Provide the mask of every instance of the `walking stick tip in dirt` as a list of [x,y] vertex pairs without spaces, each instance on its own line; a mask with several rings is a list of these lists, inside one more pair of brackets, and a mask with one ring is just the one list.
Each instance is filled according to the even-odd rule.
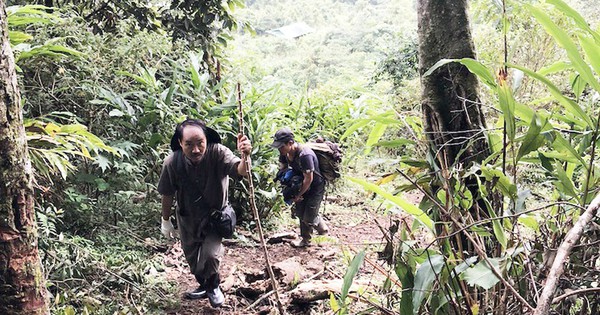
[[[278,308],[280,314],[285,314],[285,312],[278,291],[277,281],[271,266],[267,246],[265,241],[260,218],[255,202],[255,196],[249,156],[243,156],[243,160],[242,163],[246,163],[247,176],[249,191],[249,202],[253,213],[262,247],[264,252],[267,269],[275,295]],[[239,133],[244,135],[243,110],[240,83],[237,83],[237,93],[239,116]]]

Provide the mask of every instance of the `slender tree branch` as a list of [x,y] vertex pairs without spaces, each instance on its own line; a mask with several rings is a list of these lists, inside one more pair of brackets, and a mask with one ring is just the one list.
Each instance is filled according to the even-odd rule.
[[585,293],[596,292],[600,292],[600,288],[596,287],[594,288],[588,288],[570,291],[570,292],[563,294],[557,297],[552,300],[552,303],[555,304],[568,297],[572,295],[587,294]]
[[589,205],[586,211],[581,215],[576,223],[568,232],[565,237],[565,238],[557,250],[552,266],[548,273],[546,283],[538,301],[538,305],[534,311],[533,315],[543,315],[548,314],[550,307],[553,302],[553,297],[560,278],[564,271],[565,263],[569,261],[569,256],[574,246],[579,240],[583,232],[584,228],[595,216],[600,206],[600,192]]
[[488,218],[476,221],[470,224],[466,225],[460,229],[453,232],[445,236],[440,236],[440,238],[447,238],[460,233],[465,230],[467,230],[475,226],[480,225],[491,222],[496,220],[509,219],[515,218],[520,216],[526,214],[538,211],[550,207],[558,205],[567,205],[572,206],[576,208],[582,208],[581,206],[572,203],[559,201],[536,208],[523,211],[515,214],[509,215],[500,216],[493,218]]

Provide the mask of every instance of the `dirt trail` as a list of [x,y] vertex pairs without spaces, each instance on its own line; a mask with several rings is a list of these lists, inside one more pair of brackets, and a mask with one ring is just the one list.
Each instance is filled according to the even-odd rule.
[[[288,314],[322,314],[330,311],[329,298],[303,304],[291,303],[291,290],[298,285],[309,282],[326,284],[341,287],[341,280],[346,272],[349,261],[358,251],[368,248],[367,259],[388,271],[389,266],[377,258],[377,252],[384,248],[384,238],[378,223],[386,230],[392,220],[402,220],[405,216],[376,214],[359,204],[328,205],[325,217],[329,221],[330,232],[327,236],[316,236],[311,247],[300,249],[294,248],[287,242],[267,245],[271,263],[279,267],[274,268],[279,282],[279,291]],[[177,309],[166,310],[167,314],[270,314],[278,314],[273,294],[254,306],[248,307],[265,292],[269,292],[269,279],[265,270],[264,255],[257,236],[251,235],[248,231],[238,230],[242,241],[225,242],[225,254],[220,267],[222,279],[221,285],[226,297],[224,305],[218,309],[211,308],[207,299],[192,301],[181,298],[181,303]],[[178,243],[176,243],[169,252],[165,260],[167,278],[179,282],[179,296],[196,287],[196,282],[188,270]],[[366,261],[354,281],[364,286],[379,287],[386,278]],[[297,223],[293,226],[286,226],[281,232],[299,233]],[[268,237],[276,233],[266,233]]]

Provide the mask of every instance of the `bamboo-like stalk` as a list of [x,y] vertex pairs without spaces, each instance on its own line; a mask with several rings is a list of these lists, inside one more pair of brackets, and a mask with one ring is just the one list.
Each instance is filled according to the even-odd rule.
[[[249,190],[249,202],[255,219],[260,241],[263,249],[267,268],[277,303],[280,314],[286,314],[279,295],[277,282],[271,265],[267,247],[264,236],[259,214],[255,202],[255,196],[254,189],[251,166],[249,155],[242,157],[243,161],[242,162],[246,164],[247,177]],[[239,119],[239,130],[240,134],[244,134],[243,109],[241,98],[241,88],[239,83],[237,84]]]

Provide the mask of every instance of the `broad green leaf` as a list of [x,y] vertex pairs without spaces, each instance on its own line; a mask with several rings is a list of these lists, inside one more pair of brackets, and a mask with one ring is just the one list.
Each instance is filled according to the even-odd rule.
[[398,175],[398,173],[394,172],[383,177],[375,182],[375,185],[381,185],[386,184],[394,180]]
[[163,136],[159,133],[153,133],[149,141],[149,145],[151,148],[155,148],[162,143],[163,139]]
[[571,64],[564,61],[557,61],[557,62],[548,66],[546,66],[542,68],[537,72],[539,75],[546,76],[552,74],[569,69],[573,69],[572,68]]
[[463,58],[461,59],[441,59],[423,74],[424,77],[429,75],[439,68],[449,63],[456,62],[460,63],[467,67],[469,70],[471,72],[478,76],[485,84],[492,88],[496,87],[495,79],[490,70],[478,61],[470,58]]
[[420,222],[432,231],[433,231],[433,222],[429,216],[416,206],[408,202],[399,196],[395,196],[378,186],[361,179],[351,177],[348,179],[360,185],[365,189],[372,192],[376,193],[381,196],[385,199],[395,204],[411,215]]
[[487,181],[492,181],[497,179],[496,186],[503,194],[503,195],[508,197],[512,199],[517,199],[517,187],[512,182],[510,178],[503,174],[501,170],[482,166],[481,170]]
[[414,281],[413,302],[413,313],[417,315],[423,301],[429,294],[435,280],[445,264],[444,256],[440,255],[434,255],[421,264],[416,273]]
[[85,55],[85,54],[74,49],[66,47],[67,46],[57,45],[45,45],[40,47],[42,47],[42,48],[50,50],[50,51],[78,57],[81,57]]
[[34,37],[26,33],[18,31],[9,31],[8,34],[9,34],[10,44],[14,46],[30,40]]
[[87,158],[92,158],[87,148],[82,144],[79,148],[80,150],[81,155],[82,155]]
[[[552,151],[548,152],[544,152],[540,154],[547,160],[550,159],[554,159],[559,160],[565,162],[580,164],[580,160],[579,159],[568,154],[556,151]],[[542,161],[543,166],[550,171],[551,168],[553,170],[554,167],[550,168],[547,167],[547,165],[544,165],[544,161]]]
[[369,136],[365,145],[368,147],[373,146],[374,144],[378,142],[385,132],[386,128],[387,130],[387,125],[380,123],[376,123],[369,135]]
[[351,262],[343,278],[343,282],[340,299],[340,300],[343,305],[348,294],[354,278],[358,272],[358,271],[362,264],[365,256],[365,252],[364,250],[355,255],[355,256]]
[[569,157],[571,158],[570,161],[574,161],[578,163],[587,170],[588,166],[587,165],[580,154],[576,150],[560,133],[556,132],[552,132],[551,137],[553,138],[552,145],[553,148],[560,153],[558,156],[554,156],[549,152],[544,154],[548,157],[553,157],[559,159],[565,159]]
[[517,162],[524,156],[530,152],[537,150],[545,141],[545,137],[539,133],[542,131],[542,126],[546,124],[547,120],[542,121],[535,113],[524,139],[522,141],[517,154],[516,160]]
[[65,315],[75,315],[76,313],[74,308],[70,305],[66,307],[64,311],[63,311]]
[[68,125],[64,125],[60,127],[60,131],[66,133],[78,133],[87,132],[87,127],[83,125],[79,124],[72,124]]
[[148,86],[148,83],[144,77],[139,75],[134,74],[126,71],[118,70],[117,69],[116,74],[123,75],[129,77],[133,79],[137,82],[145,86]]
[[514,114],[515,110],[515,101],[510,87],[506,83],[501,83],[497,88],[497,92],[499,100],[499,105],[502,112],[504,116],[504,121],[506,125],[506,130],[507,136],[510,142],[513,142],[515,138],[515,132],[516,130]]
[[197,89],[201,86],[201,82],[200,75],[198,71],[194,66],[191,66],[189,67],[192,81],[193,86]]
[[485,84],[492,88],[496,86],[495,80],[492,72],[485,66],[478,61],[470,58],[464,58],[459,60],[460,63],[466,66],[469,70],[471,72],[478,76]]
[[592,121],[589,116],[585,113],[581,107],[571,99],[563,95],[560,89],[553,84],[544,76],[523,67],[514,65],[508,65],[512,68],[518,69],[524,72],[530,76],[543,83],[549,88],[549,92],[555,97],[558,102],[564,106],[566,110],[570,112],[576,117],[581,120],[576,123],[583,128],[588,128],[592,129],[595,127]]
[[410,140],[400,138],[402,139],[398,139],[389,141],[380,141],[374,144],[374,146],[393,148],[401,147],[403,145],[411,144],[415,144],[415,141]]
[[173,99],[173,96],[176,91],[178,87],[178,85],[174,83],[169,87],[167,94],[166,92],[166,96],[164,98],[164,102],[167,107],[170,107]]
[[535,217],[533,216],[527,215],[523,215],[518,218],[518,222],[527,227],[535,231],[539,231],[539,225]]
[[594,87],[595,91],[600,91],[600,83],[595,78],[589,66],[579,54],[579,50],[568,34],[551,20],[549,16],[540,9],[527,4],[527,6],[531,13],[550,35],[555,39],[558,44],[566,50],[568,58],[572,63],[574,69],[581,75],[584,80]]
[[[339,139],[344,139],[357,130],[363,127],[370,125],[374,123],[382,125],[398,125],[403,123],[399,120],[394,118],[395,112],[386,112],[381,114],[367,118],[361,119],[356,119],[353,123]],[[373,142],[376,143],[377,141]]]
[[11,27],[13,27],[32,24],[48,24],[53,22],[49,19],[41,17],[29,16],[13,15],[9,17],[9,23]]
[[425,77],[431,75],[434,71],[443,66],[450,63],[457,62],[458,62],[458,59],[441,59],[428,69],[423,75],[423,77]]
[[454,274],[459,275],[469,268],[472,267],[473,264],[477,262],[478,257],[477,256],[473,256],[468,258],[462,262],[453,269],[454,271],[454,273],[452,273],[452,276],[454,276]]
[[557,176],[558,180],[556,183],[560,191],[565,194],[578,200],[579,202],[580,196],[580,192],[576,189],[574,184],[571,178],[563,168],[561,164],[557,160],[555,167],[555,175]]
[[340,306],[333,292],[330,292],[330,300],[329,298],[330,306],[331,310],[335,313],[338,313],[339,309],[340,311]]
[[[593,40],[588,37],[581,36],[578,36],[581,46],[590,62],[590,63],[596,74],[600,74],[600,45]],[[594,76],[594,80],[596,83],[598,82]],[[597,89],[600,84],[596,84]],[[600,92],[598,89],[596,91]]]
[[547,2],[553,5],[562,12],[573,19],[578,26],[582,29],[586,31],[593,36],[596,42],[600,42],[600,35],[596,32],[591,29],[589,25],[581,15],[575,10],[569,6],[562,0],[547,0]]
[[571,87],[577,99],[579,99],[587,86],[587,82],[581,79],[581,78],[579,74],[572,74],[571,85]]
[[[486,290],[488,290],[498,283],[500,281],[492,271],[488,265],[486,261],[480,261],[473,267],[467,269],[461,274],[461,278],[466,281],[469,285],[474,286],[478,286]],[[500,260],[499,258],[489,258],[489,260],[498,270]]]
[[[444,205],[448,205],[450,199],[447,198],[447,194],[445,190],[441,189],[437,192],[436,196],[439,201]],[[451,203],[450,204],[451,206]]]
[[57,19],[59,17],[46,11],[52,10],[56,10],[56,8],[42,5],[33,5],[28,5],[22,6],[18,5],[10,6],[6,7],[7,16],[11,18],[15,15],[23,14],[24,15],[36,15],[46,17],[52,19],[52,18]]
[[411,267],[407,264],[400,258],[396,263],[395,271],[402,284],[402,289],[400,305],[400,313],[408,315],[414,314],[413,311],[413,298],[414,276]]
[[353,133],[357,130],[370,124],[370,121],[368,120],[360,119],[362,120],[357,120],[356,122],[346,129],[346,131],[340,138],[340,139],[344,139]]
[[494,211],[489,211],[491,218],[495,220],[492,221],[492,227],[496,238],[501,245],[503,251],[506,250],[507,246],[507,238],[502,224],[502,220],[496,219],[497,217]]

